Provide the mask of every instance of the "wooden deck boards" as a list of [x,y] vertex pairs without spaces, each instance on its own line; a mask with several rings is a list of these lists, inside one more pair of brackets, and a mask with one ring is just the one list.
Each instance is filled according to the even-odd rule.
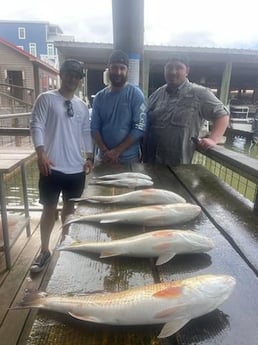
[[[40,217],[40,213],[33,213],[31,216],[31,224],[32,234],[30,238],[26,238],[25,230],[20,236],[11,250],[12,263],[12,267],[10,271],[6,270],[5,265],[4,254],[1,252],[0,259],[0,334],[1,344],[10,345],[17,345],[22,332],[27,332],[23,329],[25,324],[30,315],[30,310],[11,310],[10,308],[16,305],[21,299],[25,289],[36,289],[40,287],[44,277],[48,274],[46,270],[31,278],[30,276],[29,269],[40,248],[40,235],[38,226]],[[54,248],[60,236],[60,221],[57,221],[51,237],[51,248]],[[49,270],[52,264],[52,260],[48,268]]]

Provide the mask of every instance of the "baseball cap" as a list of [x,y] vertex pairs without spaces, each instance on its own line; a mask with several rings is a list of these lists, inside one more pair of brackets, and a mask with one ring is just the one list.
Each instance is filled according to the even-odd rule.
[[83,71],[83,66],[81,62],[77,60],[73,59],[68,59],[64,61],[60,68],[60,72],[65,72],[70,71],[78,73],[80,75],[80,79],[82,79],[85,75],[85,73]]
[[165,65],[166,66],[175,62],[179,62],[183,63],[186,67],[189,67],[189,59],[187,55],[182,54],[178,54],[178,55],[171,56],[167,61]]
[[128,68],[129,62],[129,60],[127,54],[121,50],[116,50],[110,55],[109,59],[108,64],[116,64],[114,63],[122,64],[126,65]]

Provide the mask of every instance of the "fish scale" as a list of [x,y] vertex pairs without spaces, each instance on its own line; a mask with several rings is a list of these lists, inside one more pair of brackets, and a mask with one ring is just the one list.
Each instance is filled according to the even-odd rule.
[[236,283],[234,277],[227,275],[204,275],[177,281],[161,283],[132,288],[124,291],[108,293],[88,294],[84,296],[64,296],[50,295],[40,292],[33,293],[29,292],[25,295],[24,300],[15,308],[40,308],[69,314],[73,317],[84,321],[114,325],[137,325],[158,324],[163,323],[164,325],[158,337],[162,338],[170,336],[176,332],[192,319],[210,312],[222,304],[231,294]]

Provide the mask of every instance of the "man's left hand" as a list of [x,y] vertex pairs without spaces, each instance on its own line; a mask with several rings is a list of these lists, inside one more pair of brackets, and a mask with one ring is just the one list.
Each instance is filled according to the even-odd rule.
[[213,139],[209,138],[202,138],[198,140],[198,144],[197,147],[202,150],[205,151],[208,149],[209,149],[215,146],[216,144],[216,143]]
[[93,169],[93,161],[89,159],[87,159],[84,165],[84,170],[86,174],[87,175],[91,173]]

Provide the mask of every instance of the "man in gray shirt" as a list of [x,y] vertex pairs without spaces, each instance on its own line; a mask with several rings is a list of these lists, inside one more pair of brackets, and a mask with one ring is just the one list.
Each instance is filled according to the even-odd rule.
[[[143,147],[143,158],[144,162],[153,163],[168,164],[174,166],[191,163],[196,144],[200,149],[205,150],[214,146],[219,142],[227,127],[229,119],[229,112],[220,100],[208,89],[204,87],[190,82],[187,78],[189,71],[189,65],[187,57],[183,56],[176,56],[167,62],[164,69],[164,73],[166,84],[155,91],[149,98],[148,111],[148,127]],[[194,143],[190,138],[198,138],[200,129],[204,120],[213,121],[212,129],[208,138],[203,138]]]

